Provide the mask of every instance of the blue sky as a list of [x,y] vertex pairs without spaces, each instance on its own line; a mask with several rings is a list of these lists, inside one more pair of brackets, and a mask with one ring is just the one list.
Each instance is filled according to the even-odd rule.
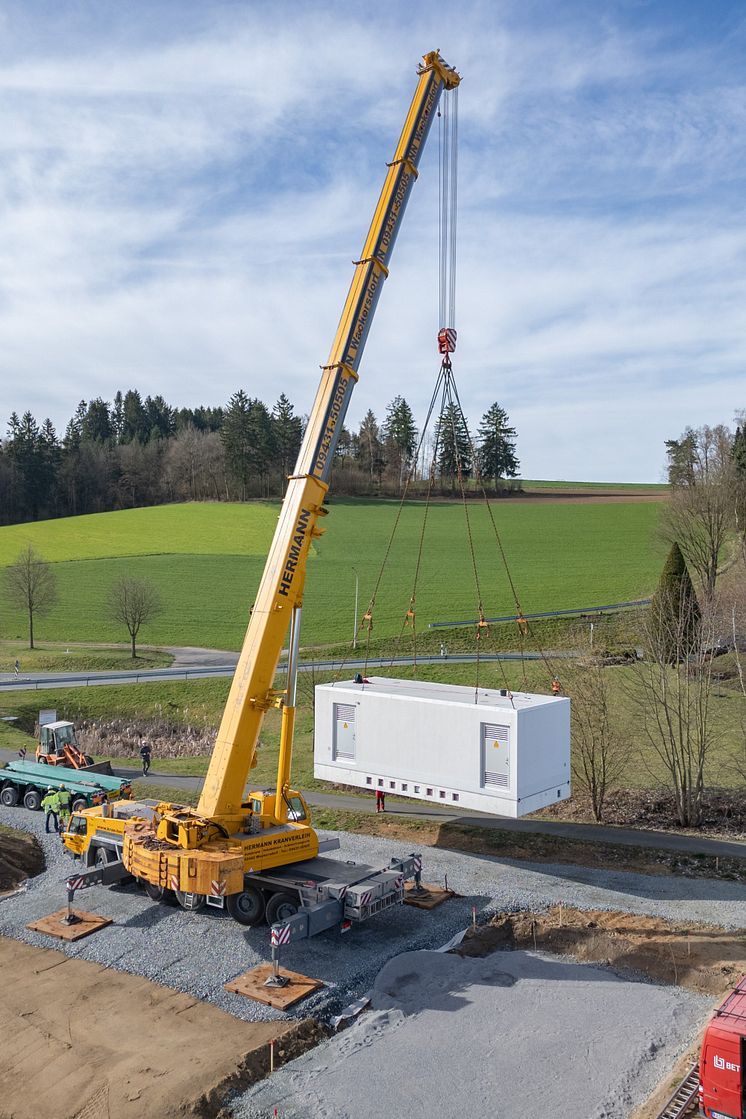
[[[0,421],[25,408],[62,426],[78,402],[133,386],[183,405],[224,402],[239,386],[271,403],[284,390],[302,413],[309,410],[356,259],[412,93],[419,56],[436,46],[461,73],[456,375],[465,409],[473,422],[497,399],[517,428],[524,477],[658,481],[664,470],[663,440],[691,425],[729,423],[746,402],[746,10],[742,3],[654,2],[379,3],[375,8],[339,3],[5,3],[0,5],[0,368]],[[348,416],[353,426],[370,406],[380,417],[388,400],[401,391],[422,418],[437,372],[437,147],[433,135],[406,215]]]

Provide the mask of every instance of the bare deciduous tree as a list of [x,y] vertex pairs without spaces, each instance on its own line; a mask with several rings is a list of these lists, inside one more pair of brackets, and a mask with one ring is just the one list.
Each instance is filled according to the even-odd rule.
[[[688,614],[685,602],[677,602],[667,613],[661,612],[655,622],[646,624],[646,659],[634,674],[629,691],[636,713],[640,731],[659,761],[674,795],[678,823],[682,826],[697,826],[701,823],[706,764],[715,738],[714,722],[710,706],[712,694],[712,652],[714,641],[713,610],[704,607],[696,621]],[[671,649],[677,650],[677,655],[672,659]]]
[[572,767],[573,781],[589,798],[595,820],[602,821],[607,795],[620,781],[628,760],[628,748],[619,734],[611,709],[610,698],[609,669],[596,662],[583,664],[579,662],[574,666],[563,669],[563,682],[571,699]]
[[152,620],[161,611],[161,601],[156,587],[148,580],[125,576],[116,581],[111,588],[109,595],[109,608],[111,616],[126,627],[130,636],[132,658],[136,658],[136,639],[142,625]]
[[44,613],[53,606],[57,598],[56,576],[51,566],[35,551],[30,544],[17,557],[14,563],[5,569],[4,580],[7,597],[16,607],[25,611],[28,618],[29,640],[29,648],[34,650],[34,617]]
[[[678,542],[691,570],[698,576],[704,598],[712,600],[715,590],[720,553],[729,531],[734,525],[736,513],[736,471],[733,458],[733,438],[727,426],[719,425],[713,428],[706,426],[685,435],[689,454],[686,480],[680,480],[680,473],[673,470],[675,460],[669,447],[670,471],[672,486],[670,501],[664,511],[661,522],[663,535],[671,543]],[[680,450],[683,440],[670,442]]]

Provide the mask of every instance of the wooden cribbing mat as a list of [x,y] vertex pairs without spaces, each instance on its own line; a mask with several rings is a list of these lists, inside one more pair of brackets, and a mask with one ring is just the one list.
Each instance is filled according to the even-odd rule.
[[70,925],[62,923],[62,918],[67,915],[68,909],[65,907],[51,914],[25,926],[29,929],[68,941],[76,941],[112,923],[112,919],[98,915],[78,910],[73,911],[78,919],[76,923]]
[[223,985],[227,991],[248,997],[281,1010],[288,1008],[324,986],[323,982],[285,969],[280,968],[280,974],[291,981],[283,987],[270,987],[263,985],[272,973],[273,969],[271,964],[263,964],[243,973]]
[[405,903],[421,909],[429,910],[433,909],[455,895],[454,891],[444,889],[433,884],[423,883],[421,889],[426,892],[420,895],[413,895],[415,888],[414,883],[406,882],[405,887]]

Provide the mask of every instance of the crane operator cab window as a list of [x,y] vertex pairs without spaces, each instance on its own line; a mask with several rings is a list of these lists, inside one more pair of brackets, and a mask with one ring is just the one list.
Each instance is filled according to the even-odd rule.
[[306,820],[306,812],[304,804],[302,800],[299,796],[292,796],[288,798],[288,820],[294,822],[300,822]]
[[87,820],[84,816],[74,815],[71,818],[67,828],[68,833],[76,835],[86,835],[87,831]]

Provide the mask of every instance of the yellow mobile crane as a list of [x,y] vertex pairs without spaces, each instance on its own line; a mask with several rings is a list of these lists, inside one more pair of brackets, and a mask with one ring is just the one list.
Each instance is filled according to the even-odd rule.
[[[136,813],[109,821],[109,830],[118,833],[123,869],[144,882],[152,898],[175,896],[184,908],[197,908],[206,902],[225,902],[233,917],[245,924],[255,924],[265,913],[270,922],[297,910],[301,879],[322,878],[318,866],[319,842],[303,797],[290,786],[302,598],[310,544],[324,530],[319,526],[334,454],[367,337],[424,145],[442,92],[457,87],[460,76],[435,51],[424,55],[416,88],[393,159],[387,173],[361,257],[355,270],[331,351],[321,379],[294,473],[290,478],[197,809],[163,802],[147,820]],[[281,732],[276,790],[243,796],[248,774],[256,764],[257,743],[265,712],[273,706],[281,708]],[[288,628],[290,632],[286,690],[272,689]],[[79,855],[83,851],[79,839],[94,827],[93,821],[74,824],[67,845]],[[303,862],[299,880],[275,872]],[[392,881],[413,871],[392,859]],[[106,831],[107,821],[101,819],[94,826]]]

